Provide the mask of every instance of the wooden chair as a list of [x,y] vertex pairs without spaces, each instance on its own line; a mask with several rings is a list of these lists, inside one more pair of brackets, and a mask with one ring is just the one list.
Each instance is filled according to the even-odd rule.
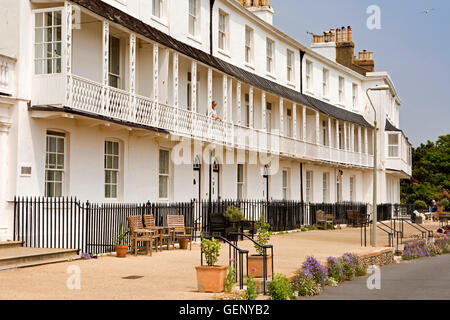
[[134,249],[134,254],[137,255],[138,247],[138,241],[142,241],[142,242],[146,243],[146,252],[148,255],[148,251],[150,251],[150,256],[152,256],[152,252],[153,242],[155,242],[155,248],[157,248],[158,240],[155,236],[155,232],[151,230],[146,230],[143,225],[141,216],[130,216],[126,218],[130,232],[131,240],[131,247],[132,253]]
[[173,230],[174,242],[180,239],[189,239],[190,249],[191,251],[192,249],[193,229],[190,227],[185,227],[184,219],[184,215],[167,215],[167,226]]
[[316,226],[323,226],[323,230],[327,230],[328,223],[334,224],[333,215],[329,214],[325,214],[322,210],[318,210],[316,213]]
[[155,219],[153,214],[148,214],[150,215],[144,215],[144,224],[145,224],[144,228],[148,230],[151,230],[155,232],[155,237],[157,237],[159,241],[159,246],[161,252],[162,250],[162,245],[165,239],[166,241],[168,250],[169,250],[172,243],[172,232],[169,228],[156,226],[156,224]]

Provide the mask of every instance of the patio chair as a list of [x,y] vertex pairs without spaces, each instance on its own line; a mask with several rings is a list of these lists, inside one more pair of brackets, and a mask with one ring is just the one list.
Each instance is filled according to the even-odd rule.
[[151,230],[146,230],[143,225],[141,216],[130,216],[126,218],[130,232],[131,240],[131,250],[136,256],[138,249],[144,247],[138,247],[138,241],[146,243],[145,250],[146,248],[146,253],[150,252],[150,256],[152,256],[152,252],[153,242],[155,242],[155,249],[157,246],[158,238],[155,237],[155,232]]
[[187,239],[189,240],[190,250],[192,250],[193,230],[194,229],[190,227],[186,227],[184,221],[184,216],[182,215],[167,215],[167,226],[173,230],[174,242],[180,239]]
[[334,224],[333,215],[329,214],[324,214],[326,213],[321,210],[318,210],[316,213],[316,226],[318,227],[323,226],[323,230],[327,230],[328,223]]
[[148,230],[151,230],[155,232],[155,237],[157,237],[159,241],[159,247],[161,252],[162,250],[162,245],[164,241],[164,239],[167,243],[167,247],[169,251],[170,250],[170,246],[172,243],[172,232],[169,228],[165,227],[156,226],[156,224],[155,219],[153,214],[147,214],[149,215],[144,215],[144,228]]

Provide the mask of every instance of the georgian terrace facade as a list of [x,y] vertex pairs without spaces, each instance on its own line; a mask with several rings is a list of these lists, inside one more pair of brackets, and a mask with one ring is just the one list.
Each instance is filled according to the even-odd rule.
[[[8,168],[2,171],[8,182],[1,197],[10,205],[13,195],[42,196],[76,196],[82,199],[111,202],[162,201],[185,201],[198,198],[212,198],[289,199],[316,202],[369,201],[371,193],[373,154],[373,120],[364,95],[365,88],[381,84],[391,85],[390,93],[374,93],[373,98],[382,124],[388,118],[397,131],[399,102],[389,75],[380,73],[362,75],[331,60],[322,53],[306,48],[275,29],[237,1],[219,1],[211,8],[208,1],[195,1],[194,10],[190,0],[176,6],[170,1],[149,1],[139,7],[136,1],[78,1],[61,2],[23,1],[15,7],[20,17],[20,54],[15,69],[18,100],[7,107],[10,126],[4,148],[8,147]],[[402,132],[389,132],[382,126],[380,173],[380,202],[399,202],[399,181],[410,173],[409,144]],[[217,101],[220,121],[211,119],[211,101]],[[209,169],[209,149],[216,164],[210,175]],[[6,217],[0,225],[10,225],[11,219]]]

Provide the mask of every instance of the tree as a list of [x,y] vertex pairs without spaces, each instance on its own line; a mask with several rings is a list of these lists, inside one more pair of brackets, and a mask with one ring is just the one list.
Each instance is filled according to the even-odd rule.
[[411,181],[403,181],[401,185],[401,199],[403,203],[413,203],[419,199],[429,204],[433,199],[438,200],[444,198],[444,191],[450,189],[450,135],[440,136],[435,143],[429,141],[412,150],[412,158],[413,164]]

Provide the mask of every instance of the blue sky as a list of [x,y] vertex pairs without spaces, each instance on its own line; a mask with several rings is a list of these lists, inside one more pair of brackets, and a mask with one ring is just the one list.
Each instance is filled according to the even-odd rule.
[[[413,145],[417,146],[429,140],[434,141],[441,135],[450,133],[450,0],[370,0],[271,0],[270,2],[275,11],[274,25],[282,31],[309,47],[312,37],[305,32],[309,31],[319,34],[332,28],[352,25],[356,53],[364,49],[374,51],[375,71],[388,71],[395,85],[402,102],[400,109],[400,125]],[[378,5],[381,9],[381,30],[368,30],[366,22],[369,15],[365,12],[370,5]],[[421,13],[424,9],[436,9],[427,14]]]

